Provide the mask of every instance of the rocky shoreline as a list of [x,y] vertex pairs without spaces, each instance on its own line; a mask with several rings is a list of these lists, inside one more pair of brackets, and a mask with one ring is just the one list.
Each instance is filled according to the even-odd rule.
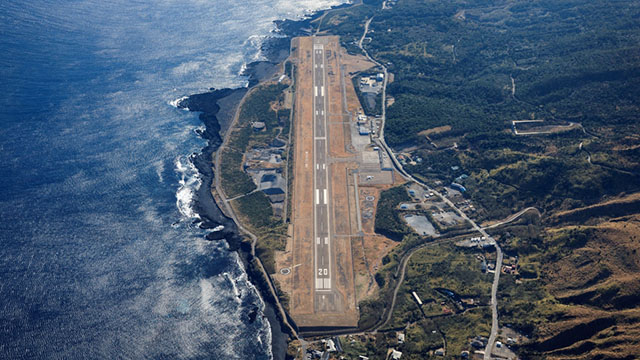
[[[237,252],[252,284],[257,288],[265,304],[264,315],[270,324],[272,336],[272,351],[274,359],[285,359],[289,339],[291,335],[276,309],[276,299],[273,299],[266,280],[261,272],[252,266],[253,257],[249,243],[243,242],[237,226],[218,204],[214,196],[212,186],[214,179],[213,156],[222,142],[222,137],[229,128],[238,105],[248,90],[263,81],[271,78],[278,69],[278,65],[288,57],[290,42],[293,37],[308,34],[310,22],[322,15],[328,9],[317,12],[311,16],[302,20],[295,20],[276,21],[277,28],[273,35],[264,42],[261,49],[267,60],[248,64],[244,74],[249,78],[247,87],[232,89],[212,89],[208,92],[189,96],[178,103],[177,107],[200,113],[199,118],[206,128],[199,133],[207,142],[207,146],[198,154],[192,154],[192,161],[200,173],[202,183],[195,196],[194,208],[201,218],[200,228],[212,230],[221,225],[225,226],[221,230],[209,232],[205,238],[212,241],[225,239],[229,246],[229,250]],[[255,311],[249,317],[251,322],[255,320]],[[344,4],[338,7],[350,6],[350,4]]]

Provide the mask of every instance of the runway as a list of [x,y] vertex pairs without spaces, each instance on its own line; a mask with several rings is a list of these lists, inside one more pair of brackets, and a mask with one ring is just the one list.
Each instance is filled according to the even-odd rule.
[[327,130],[326,72],[324,44],[313,43],[313,112],[314,160],[313,165],[314,177],[314,232],[315,244],[314,248],[315,288],[316,292],[331,291],[333,275],[332,268],[330,208],[329,169],[327,165],[328,155]]
[[342,111],[343,90],[341,78],[339,37],[334,36],[302,37],[293,39],[297,82],[295,91],[294,142],[295,147],[292,207],[292,228],[291,259],[288,263],[292,270],[290,276],[282,276],[291,283],[290,303],[292,316],[299,328],[315,331],[320,328],[349,328],[357,326],[358,316],[355,293],[353,266],[350,236],[352,217],[351,213],[353,197],[348,184],[348,163],[341,160],[345,157],[344,152],[345,127],[341,121],[338,126],[335,121],[344,119]]

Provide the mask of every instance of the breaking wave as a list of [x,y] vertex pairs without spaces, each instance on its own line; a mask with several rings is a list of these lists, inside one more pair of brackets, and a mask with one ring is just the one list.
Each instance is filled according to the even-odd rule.
[[195,193],[199,188],[202,182],[198,171],[190,158],[179,157],[174,162],[176,171],[180,178],[178,182],[179,183],[179,187],[176,193],[176,206],[185,219],[200,219],[200,217],[194,209],[194,199]]

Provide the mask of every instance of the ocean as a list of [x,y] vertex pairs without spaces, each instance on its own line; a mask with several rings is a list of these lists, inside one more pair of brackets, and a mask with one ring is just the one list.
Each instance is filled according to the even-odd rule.
[[223,241],[206,241],[194,205],[194,194],[203,181],[190,158],[207,144],[197,133],[204,128],[197,115],[174,107],[177,99],[212,88],[245,87],[249,79],[241,74],[247,64],[262,59],[261,45],[274,29],[273,20],[300,18],[316,10],[344,3],[338,0],[125,0],[3,0],[0,4],[0,301],[0,359],[272,359],[270,326],[263,315],[265,305],[249,281],[236,253]]

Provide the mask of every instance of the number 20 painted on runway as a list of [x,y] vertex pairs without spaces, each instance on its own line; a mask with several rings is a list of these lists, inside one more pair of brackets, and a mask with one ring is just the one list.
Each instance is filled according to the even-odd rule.
[[318,269],[318,275],[328,275],[328,269],[324,268],[326,269]]

